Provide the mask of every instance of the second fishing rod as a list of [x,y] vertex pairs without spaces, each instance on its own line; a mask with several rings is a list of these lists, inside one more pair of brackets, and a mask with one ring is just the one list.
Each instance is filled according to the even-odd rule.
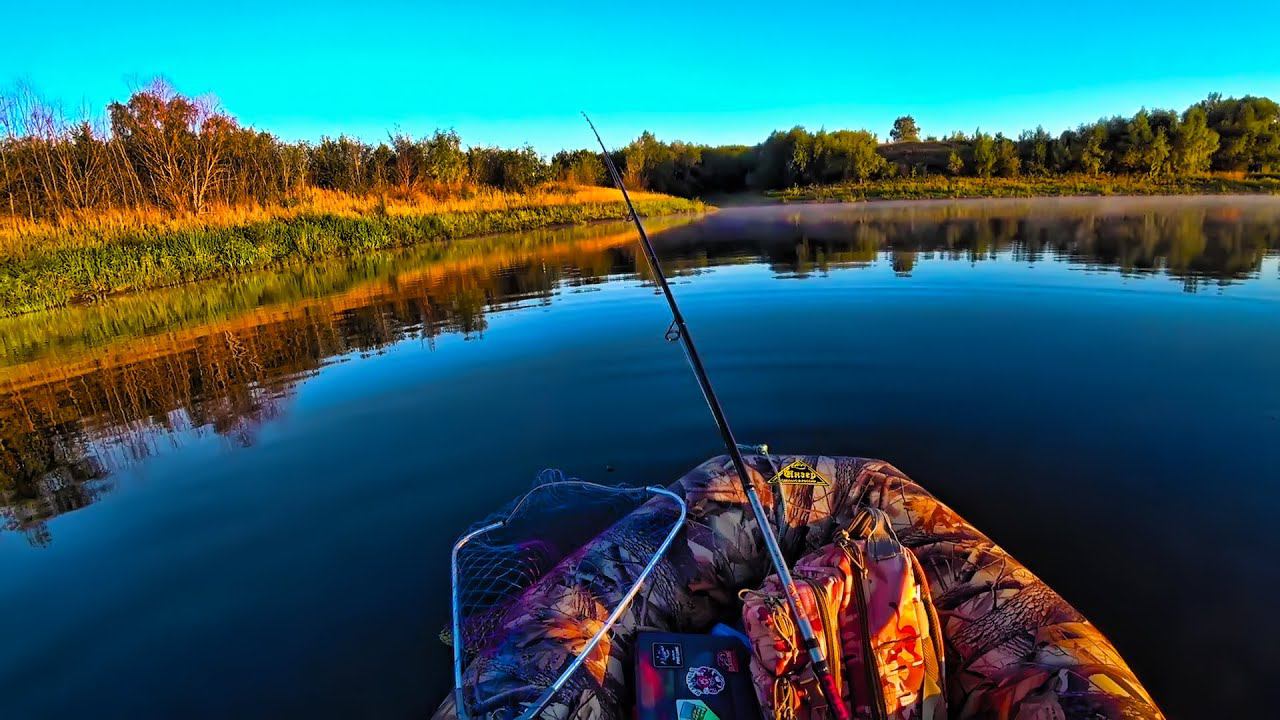
[[823,695],[837,720],[849,720],[850,715],[839,694],[830,666],[811,624],[800,608],[800,596],[760,499],[753,485],[744,459],[707,374],[674,295],[667,281],[656,253],[614,162],[597,129],[584,111],[583,116],[587,121],[601,148],[606,166],[613,182],[620,191],[640,237],[640,244],[655,281],[667,301],[673,320],[667,338],[680,341],[714,419],[764,540],[765,545],[786,596],[788,605],[808,654]]

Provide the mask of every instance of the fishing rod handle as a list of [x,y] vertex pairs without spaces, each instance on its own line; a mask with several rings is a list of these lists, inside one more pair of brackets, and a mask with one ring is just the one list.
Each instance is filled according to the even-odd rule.
[[832,669],[824,658],[820,665],[815,661],[813,668],[819,682],[821,691],[827,701],[829,709],[837,720],[851,720],[851,715],[840,694],[835,683],[834,672],[839,672],[840,668]]

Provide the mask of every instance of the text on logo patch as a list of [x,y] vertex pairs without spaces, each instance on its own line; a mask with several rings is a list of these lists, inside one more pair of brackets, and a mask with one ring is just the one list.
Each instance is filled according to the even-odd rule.
[[795,459],[783,468],[768,481],[773,484],[809,485],[826,487],[830,485],[829,481],[816,470],[800,459]]

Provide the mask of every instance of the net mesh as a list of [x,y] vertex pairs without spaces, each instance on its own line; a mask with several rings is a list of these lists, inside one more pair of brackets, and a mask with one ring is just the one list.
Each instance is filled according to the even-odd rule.
[[503,527],[478,536],[459,550],[457,585],[462,638],[449,638],[454,643],[461,642],[463,660],[468,663],[498,635],[503,615],[523,592],[563,558],[597,535],[647,499],[648,491],[642,488],[600,486],[565,477],[561,471],[552,469],[539,473],[532,489],[472,526],[468,531],[499,521],[505,521]]

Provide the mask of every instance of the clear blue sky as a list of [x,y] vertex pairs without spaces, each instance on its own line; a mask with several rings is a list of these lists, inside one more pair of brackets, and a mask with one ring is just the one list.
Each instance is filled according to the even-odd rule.
[[242,122],[294,140],[346,133],[377,140],[396,127],[415,133],[454,126],[467,144],[532,144],[543,152],[588,145],[589,137],[576,112],[588,109],[614,145],[650,128],[664,139],[756,143],[775,127],[866,127],[885,137],[894,117],[910,112],[928,135],[975,128],[1010,133],[1042,123],[1051,131],[1144,106],[1182,108],[1211,92],[1280,96],[1280,0],[1236,0],[1228,3],[1132,2],[854,3],[701,2],[601,3],[425,2],[388,3],[317,0],[288,7],[267,2],[60,2],[11,4],[3,13],[9,29],[0,48],[0,84],[23,80],[67,106],[99,109],[144,79],[162,73],[186,94],[212,93]]

